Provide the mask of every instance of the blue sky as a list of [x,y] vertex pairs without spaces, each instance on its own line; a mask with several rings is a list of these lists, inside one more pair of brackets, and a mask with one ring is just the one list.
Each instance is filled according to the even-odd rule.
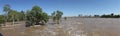
[[120,0],[0,0],[0,14],[3,14],[3,6],[6,4],[10,4],[12,10],[13,9],[18,11],[25,10],[23,11],[29,10],[35,5],[36,5],[40,6],[43,10],[45,12],[49,14],[49,15],[54,11],[58,10],[63,11],[65,17],[66,16],[77,16],[78,14],[87,15],[92,15],[99,14],[97,15],[108,14],[112,13],[119,14],[120,14]]

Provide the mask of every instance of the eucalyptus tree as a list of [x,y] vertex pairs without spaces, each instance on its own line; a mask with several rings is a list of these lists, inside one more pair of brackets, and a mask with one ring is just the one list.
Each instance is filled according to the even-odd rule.
[[23,11],[19,12],[19,20],[23,20],[21,21],[25,20],[25,13],[26,12]]
[[3,7],[3,11],[7,13],[8,14],[11,9],[9,8],[11,8],[9,4],[7,4]]
[[26,17],[26,21],[29,21],[31,24],[30,25],[40,24],[40,21],[42,25],[43,24],[47,23],[49,18],[48,14],[42,11],[42,10],[43,9],[38,6],[33,6],[31,10],[29,11],[27,11]]
[[[5,20],[7,23],[9,11],[12,10],[9,8],[11,8],[9,4],[6,4],[3,8],[3,12],[7,13],[5,15]],[[4,25],[5,27],[5,24]]]
[[18,22],[19,18],[19,12],[18,12],[14,10],[10,10],[9,12],[11,12],[7,15],[9,15],[9,20],[13,22],[14,25],[15,21],[16,19]]

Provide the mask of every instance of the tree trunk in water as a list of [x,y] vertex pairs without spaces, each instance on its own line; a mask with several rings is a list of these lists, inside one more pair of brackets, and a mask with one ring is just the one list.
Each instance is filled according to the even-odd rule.
[[13,26],[15,22],[15,21],[13,18]]
[[59,20],[57,20],[57,24],[59,24]]
[[8,20],[8,12],[6,12],[6,16],[5,14],[6,17],[4,25],[5,27]]
[[15,17],[16,16],[12,15],[13,23],[12,25],[14,25],[15,21]]
[[5,26],[6,26],[7,20],[5,20],[4,25]]

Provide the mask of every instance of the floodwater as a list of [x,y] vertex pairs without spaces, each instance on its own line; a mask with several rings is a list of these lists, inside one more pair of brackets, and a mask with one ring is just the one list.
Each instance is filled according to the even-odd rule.
[[[11,25],[5,26],[7,27],[2,27],[0,31],[0,33],[1,33],[5,36],[120,36],[119,32],[120,34],[120,18],[67,18],[67,20],[62,19],[60,23],[61,24],[55,24],[52,20],[51,18],[47,24],[43,26],[37,25],[31,27],[27,27],[26,29],[25,25],[23,21],[21,22],[18,23],[20,24]],[[8,24],[10,24],[9,22]]]

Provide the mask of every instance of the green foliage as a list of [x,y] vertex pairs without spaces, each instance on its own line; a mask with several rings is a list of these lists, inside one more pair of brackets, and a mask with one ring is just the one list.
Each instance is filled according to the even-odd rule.
[[59,25],[59,22],[63,14],[63,12],[61,11],[55,11],[52,13],[53,21],[58,23]]
[[19,12],[18,12],[14,10],[10,10],[8,15],[9,17],[9,21],[13,21],[19,19]]
[[0,15],[0,27],[3,22],[4,24],[5,19],[4,21],[4,16],[2,15]]
[[10,10],[10,6],[11,5],[7,4],[3,7],[3,11],[5,12],[9,12]]
[[7,21],[20,20],[24,20],[25,18],[25,16],[24,11],[19,12],[15,10],[11,9],[10,10],[10,6],[11,5],[7,4],[3,7],[3,11],[6,12],[5,17],[6,23]]
[[22,20],[20,21],[25,20],[25,15],[24,11],[20,11],[22,12],[19,12],[18,16],[19,14],[19,20]]
[[47,13],[43,12],[42,15],[43,18],[40,20],[43,20],[46,24],[48,21],[49,17]]
[[37,6],[32,7],[32,10],[30,11],[39,12],[43,12],[42,9],[41,7],[40,9],[40,7],[36,5]]
[[39,22],[43,22],[41,23],[44,24],[48,22],[49,16],[48,17],[47,13],[43,12],[41,8],[38,6],[34,6],[31,11],[27,11],[26,17],[27,19],[25,20],[32,22],[31,24],[34,25],[35,24],[39,24]]

